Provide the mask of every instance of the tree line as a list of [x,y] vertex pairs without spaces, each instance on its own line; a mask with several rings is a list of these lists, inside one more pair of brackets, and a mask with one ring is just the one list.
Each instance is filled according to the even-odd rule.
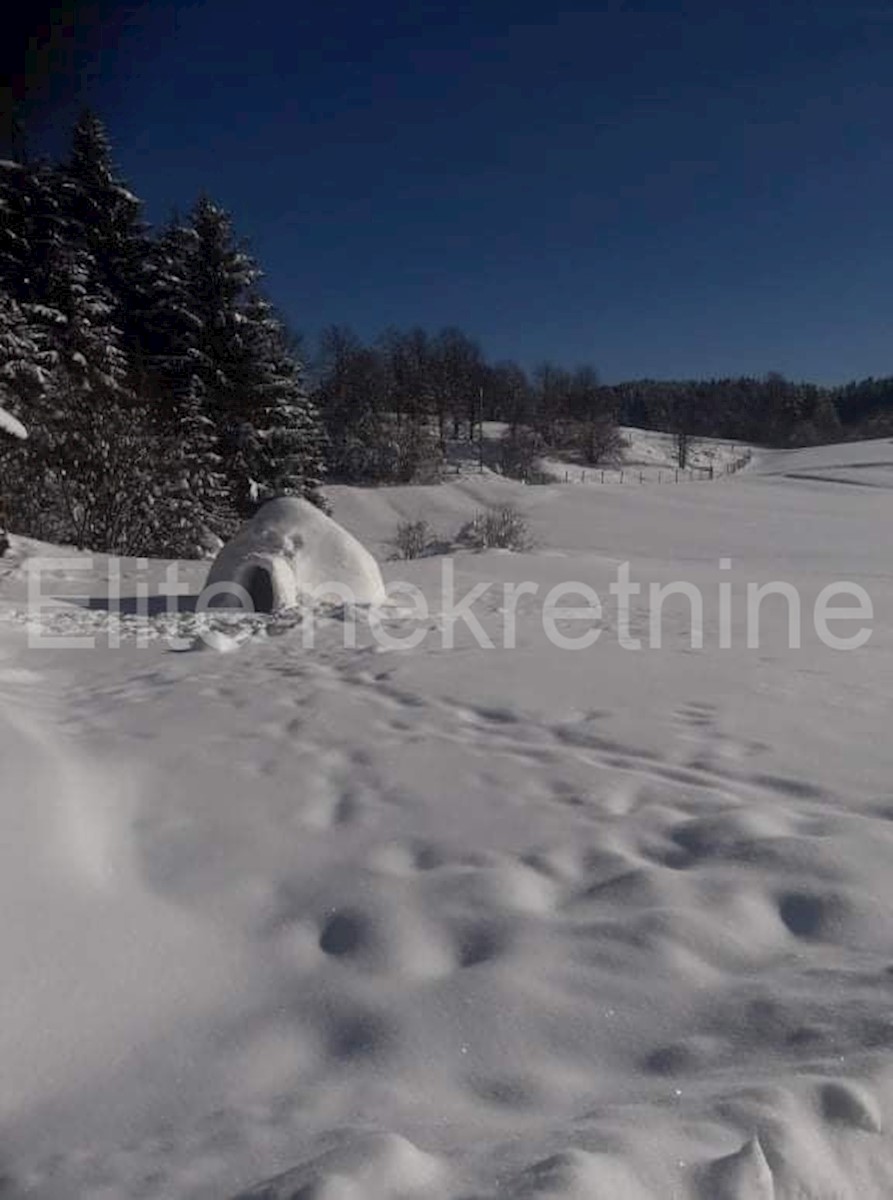
[[345,481],[377,483],[436,479],[454,443],[478,441],[483,450],[482,423],[492,421],[505,422],[506,432],[493,458],[493,447],[487,446],[490,464],[509,474],[525,478],[532,472],[537,456],[547,449],[572,451],[593,463],[620,449],[613,400],[591,366],[568,371],[547,364],[529,376],[516,362],[488,364],[478,343],[457,328],[447,328],[433,335],[420,328],[407,331],[388,330],[369,345],[345,327],[332,327],[322,334],[313,373],[312,393],[326,429],[329,474]]
[[[618,424],[673,433],[680,466],[684,467],[692,439],[719,438],[773,447],[790,447],[893,434],[893,378],[869,379],[834,388],[790,380],[773,371],[764,376],[674,381],[645,379],[605,385],[589,365],[572,370],[547,362],[529,372],[515,362],[487,364],[478,345],[459,330],[449,328],[432,337],[419,328],[406,333],[391,330],[367,345],[348,329],[338,327],[323,333],[313,392],[329,435],[331,471],[347,480],[409,479],[423,459],[427,470],[444,458],[449,437],[474,439],[476,421],[504,422],[506,429],[496,462],[510,473],[525,473],[539,453],[556,450],[592,466],[611,459],[618,453]],[[403,456],[382,456],[382,447],[403,432],[409,441]]]
[[[545,362],[530,372],[516,362],[488,362],[479,344],[459,328],[390,330],[367,342],[343,326],[326,329],[309,364],[303,363],[297,342],[262,291],[260,268],[235,233],[230,215],[206,196],[156,230],[143,220],[141,203],[115,169],[106,132],[96,115],[85,112],[76,124],[64,162],[32,161],[20,147],[14,159],[0,162],[0,405],[29,426],[27,442],[0,437],[0,484],[8,527],[45,540],[126,553],[187,556],[201,553],[270,495],[297,494],[321,503],[321,479],[373,484],[437,480],[457,443],[472,442],[490,467],[535,482],[539,457],[548,451],[594,466],[621,453],[620,423],[673,432],[682,467],[692,438],[713,436],[779,447],[893,433],[893,379],[871,379],[833,389],[789,380],[774,372],[759,378],[603,383],[591,365],[571,369]],[[485,422],[502,422],[505,431],[497,443],[481,435]]]

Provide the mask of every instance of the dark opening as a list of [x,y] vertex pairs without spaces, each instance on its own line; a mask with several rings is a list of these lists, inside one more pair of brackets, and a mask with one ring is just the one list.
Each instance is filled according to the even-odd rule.
[[247,571],[241,582],[251,599],[256,613],[272,613],[274,609],[274,597],[272,581],[269,571],[261,566],[254,566]]

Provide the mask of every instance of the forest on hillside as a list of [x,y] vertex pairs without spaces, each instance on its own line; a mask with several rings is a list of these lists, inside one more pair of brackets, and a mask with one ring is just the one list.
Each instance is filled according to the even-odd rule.
[[30,430],[26,441],[0,436],[1,523],[17,532],[64,544],[131,554],[200,556],[268,496],[296,493],[320,503],[323,478],[371,485],[440,479],[450,441],[473,439],[482,421],[501,421],[506,428],[495,469],[535,483],[539,455],[560,452],[594,466],[620,454],[619,423],[672,432],[683,457],[692,438],[711,436],[782,447],[893,433],[893,378],[867,380],[833,388],[789,380],[774,372],[758,378],[603,383],[594,367],[543,363],[531,371],[516,362],[488,362],[478,342],[459,328],[388,330],[369,342],[339,325],[325,330],[309,356],[263,292],[261,269],[237,234],[230,214],[205,195],[186,213],[153,230],[144,219],[142,204],[118,171],[100,118],[85,111],[72,132],[68,155],[60,162],[31,159],[24,151],[0,164],[0,404]]

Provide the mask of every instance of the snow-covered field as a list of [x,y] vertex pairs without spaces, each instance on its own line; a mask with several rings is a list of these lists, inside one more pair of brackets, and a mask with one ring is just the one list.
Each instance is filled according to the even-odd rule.
[[545,458],[541,466],[558,480],[570,483],[609,484],[667,484],[682,481],[712,480],[716,480],[733,471],[738,471],[750,462],[753,452],[749,446],[720,439],[692,438],[687,453],[687,468],[683,471],[678,471],[678,454],[673,436],[665,432],[621,426],[620,433],[625,443],[621,461],[604,469],[569,464],[561,459]]
[[[893,445],[878,442],[772,454],[727,481],[652,488],[527,487],[485,477],[429,488],[331,489],[335,517],[383,559],[398,519],[421,517],[450,534],[483,503],[512,501],[527,514],[537,543],[532,553],[455,554],[455,593],[490,582],[472,610],[495,646],[486,650],[461,621],[447,650],[440,558],[386,564],[386,576],[420,586],[430,605],[425,620],[394,608],[382,617],[393,638],[415,636],[416,648],[385,649],[360,614],[355,648],[344,647],[350,612],[320,613],[311,650],[296,614],[225,624],[190,612],[206,567],[184,563],[180,614],[135,617],[141,586],[154,593],[165,564],[123,564],[121,628],[107,612],[107,560],[48,563],[41,590],[69,599],[43,616],[26,615],[27,560],[45,549],[18,539],[0,566],[0,739],[3,749],[1,1110],[3,1197],[71,1200],[884,1200],[893,1191],[893,808],[890,683],[893,678],[893,579],[886,549],[893,510]],[[811,621],[815,596],[838,579],[861,584],[873,601],[872,640],[853,652],[825,646]],[[559,649],[543,624],[544,593],[565,580],[589,584],[604,603],[600,639],[587,649]],[[772,580],[794,584],[804,604],[803,648],[790,649],[784,598],[764,602],[759,648],[744,644],[743,586]],[[703,649],[693,649],[685,599],[666,602],[662,649],[649,649],[648,584],[696,584],[704,594]],[[630,650],[609,587],[624,561],[644,592],[632,598],[626,633],[644,645]],[[517,600],[516,647],[506,650],[506,583],[538,585]],[[720,648],[719,583],[732,584],[731,648]],[[95,649],[61,644],[62,634],[94,637]],[[558,621],[567,637],[579,637],[592,623]],[[843,637],[866,621],[833,625]]]
[[[597,467],[582,465],[566,457],[546,455],[539,460],[539,466],[559,483],[611,485],[665,484],[715,480],[748,466],[753,456],[753,449],[745,444],[712,438],[693,438],[689,444],[686,470],[678,470],[678,455],[673,434],[621,425],[619,431],[624,444],[619,460]],[[450,470],[466,476],[480,473],[478,444],[464,441],[450,444],[449,452]],[[509,426],[499,422],[483,422],[485,461],[499,461],[499,442]],[[485,466],[484,474],[497,478],[502,477]]]

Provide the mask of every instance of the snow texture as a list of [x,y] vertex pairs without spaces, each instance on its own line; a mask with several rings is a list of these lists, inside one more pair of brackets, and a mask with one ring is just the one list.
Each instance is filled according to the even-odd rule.
[[[109,645],[108,560],[16,539],[0,567],[0,884],[2,1197],[21,1200],[888,1200],[893,1193],[893,813],[890,681],[893,676],[893,577],[882,549],[893,502],[893,453],[885,441],[756,456],[749,470],[718,481],[649,488],[529,487],[484,477],[431,488],[328,489],[338,519],[377,553],[400,520],[422,516],[449,532],[484,503],[516,503],[538,542],[531,554],[455,554],[456,594],[489,582],[474,611],[497,646],[505,618],[502,585],[533,581],[541,593],[518,600],[516,650],[483,650],[463,624],[446,651],[438,558],[386,565],[429,598],[427,619],[385,610],[393,634],[429,633],[414,649],[383,649],[361,623],[352,648],[335,613],[320,617],[314,650],[302,646],[302,613],[214,617],[231,622],[234,653],[170,653],[164,633],[194,629],[204,566],[182,563],[183,610],[125,627],[120,648]],[[745,581],[794,583],[807,610],[833,579],[859,581],[874,600],[873,639],[863,650],[835,652],[806,629],[801,649],[789,649],[784,599],[767,599],[760,649],[746,649],[740,598]],[[708,598],[721,580],[734,585],[733,646],[719,650],[716,603],[705,603],[703,651],[692,650],[684,596],[667,606],[662,650],[622,648],[608,588],[623,560],[640,583],[692,580]],[[588,651],[560,652],[544,635],[539,601],[565,580],[588,582],[604,600],[601,640]],[[127,622],[142,585],[154,592],[168,564],[121,563],[120,592]],[[41,616],[26,613],[28,565],[45,557],[41,587],[57,604]],[[96,649],[28,646],[27,633],[94,636]],[[630,633],[647,637],[645,593],[630,603]]]
[[323,602],[328,599],[367,605],[383,604],[387,596],[378,563],[355,537],[306,499],[287,497],[268,501],[218,554],[209,571],[207,585],[220,589],[219,607],[239,607],[241,594],[226,590],[227,585],[236,585],[251,597],[257,611],[272,612],[293,607],[305,598]]

